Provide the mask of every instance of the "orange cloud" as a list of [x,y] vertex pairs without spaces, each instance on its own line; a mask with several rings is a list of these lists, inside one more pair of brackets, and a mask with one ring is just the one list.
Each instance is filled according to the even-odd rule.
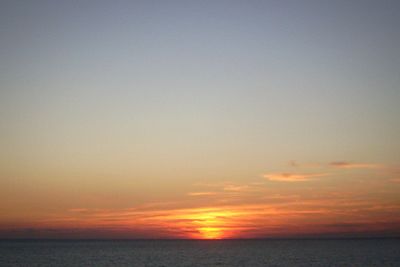
[[201,195],[213,195],[217,194],[221,195],[230,193],[234,193],[249,192],[257,191],[260,187],[264,185],[264,183],[257,181],[258,182],[242,183],[238,183],[226,181],[222,182],[216,183],[198,183],[194,184],[194,186],[207,188],[214,191],[209,192],[206,188],[204,192],[197,192],[189,193],[188,195],[194,196]]
[[330,175],[327,173],[310,173],[306,174],[296,173],[273,173],[269,174],[266,174],[262,176],[267,179],[272,181],[289,182],[298,182],[309,181],[315,179],[315,178]]
[[191,196],[205,196],[216,195],[216,192],[189,192],[188,195]]
[[[155,202],[124,209],[78,209],[86,212],[61,212],[57,214],[49,214],[44,218],[18,225],[11,222],[7,225],[0,225],[0,236],[13,236],[30,237],[105,238],[195,238],[206,239],[278,237],[321,234],[354,232],[358,231],[368,233],[372,231],[400,232],[400,229],[396,223],[400,221],[400,205],[394,200],[378,200],[368,195],[363,196],[351,191],[311,191],[305,194],[294,194],[290,191],[285,193],[269,194],[274,191],[265,191],[262,200],[256,200],[252,203],[215,204],[209,203],[198,206],[186,201],[184,206],[176,202],[163,203]],[[224,199],[224,195],[216,194]]]
[[226,191],[233,191],[237,192],[246,190],[250,188],[248,185],[239,185],[229,184],[225,186],[224,186],[223,190]]
[[72,208],[67,211],[72,212],[78,212],[78,213],[82,212],[86,212],[89,210],[85,208]]
[[[390,176],[382,180],[381,184],[371,183],[354,184],[354,181],[343,180],[344,186],[340,188],[333,188],[331,183],[323,183],[313,186],[309,186],[299,183],[292,186],[282,186],[278,183],[273,184],[258,177],[258,181],[243,183],[245,182],[224,181],[206,184],[194,184],[194,188],[184,196],[180,195],[167,201],[144,202],[129,208],[113,208],[103,209],[73,205],[70,209],[43,214],[23,220],[18,224],[14,221],[0,222],[0,237],[83,238],[193,238],[205,239],[287,237],[338,234],[355,233],[359,232],[367,236],[375,231],[390,235],[400,232],[400,205],[396,194],[397,184],[388,184]],[[301,182],[314,180],[331,174],[293,171],[289,173],[271,173],[263,175],[268,181],[287,182]],[[398,169],[393,169],[390,174],[394,178],[393,183],[398,177]],[[330,167],[325,163],[324,167]]]

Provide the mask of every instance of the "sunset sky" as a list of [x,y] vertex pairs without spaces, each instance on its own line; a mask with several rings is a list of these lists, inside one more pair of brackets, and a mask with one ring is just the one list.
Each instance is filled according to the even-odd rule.
[[260,1],[20,1],[8,0],[0,2],[0,238],[197,238],[204,239],[235,238],[400,236],[400,1]]

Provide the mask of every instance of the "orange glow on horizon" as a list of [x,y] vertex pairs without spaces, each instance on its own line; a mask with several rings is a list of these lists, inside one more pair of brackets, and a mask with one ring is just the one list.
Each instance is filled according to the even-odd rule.
[[190,226],[196,228],[197,234],[190,236],[191,238],[202,239],[217,239],[226,238],[227,234],[225,230],[225,226],[229,221],[230,218],[237,214],[231,211],[205,211],[199,213],[189,214],[185,216],[191,220]]
[[[212,240],[238,238],[286,237],[302,235],[339,234],[350,230],[355,233],[384,232],[398,232],[398,217],[392,217],[393,211],[399,208],[398,203],[388,202],[376,203],[372,200],[355,200],[350,197],[353,195],[339,192],[332,195],[334,199],[317,198],[308,200],[305,196],[289,195],[285,196],[277,195],[267,195],[264,199],[269,204],[246,204],[185,208],[176,207],[175,204],[156,203],[124,209],[108,209],[70,208],[65,212],[55,213],[45,219],[40,218],[23,224],[12,223],[0,225],[0,233],[15,232],[22,237],[27,235],[23,229],[33,229],[35,236],[43,237],[90,238],[94,237],[111,238],[174,238]],[[342,222],[332,223],[332,219],[336,217],[339,210],[343,216]]]
[[201,227],[203,228],[198,228],[198,229],[201,234],[203,238],[201,239],[221,239],[223,236],[223,231],[221,228],[215,227]]

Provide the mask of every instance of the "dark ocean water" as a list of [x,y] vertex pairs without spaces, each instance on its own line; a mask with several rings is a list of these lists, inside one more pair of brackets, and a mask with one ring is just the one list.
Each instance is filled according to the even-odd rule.
[[352,240],[217,240],[207,241],[185,240],[157,240],[99,241],[0,241],[0,266],[159,266],[228,266],[232,267],[241,266],[255,267],[260,266],[400,266],[400,239],[356,239]]

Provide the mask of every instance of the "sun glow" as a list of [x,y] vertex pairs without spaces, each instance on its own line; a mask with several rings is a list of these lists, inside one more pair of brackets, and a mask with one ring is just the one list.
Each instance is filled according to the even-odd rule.
[[228,223],[230,217],[234,216],[234,213],[229,211],[207,211],[209,212],[204,212],[197,214],[192,217],[193,223],[197,226],[195,226],[199,234],[196,238],[205,239],[219,239],[227,237],[226,227],[225,227]]
[[202,227],[198,229],[202,237],[202,239],[218,239],[222,238],[223,234],[223,230],[222,228],[214,227]]

